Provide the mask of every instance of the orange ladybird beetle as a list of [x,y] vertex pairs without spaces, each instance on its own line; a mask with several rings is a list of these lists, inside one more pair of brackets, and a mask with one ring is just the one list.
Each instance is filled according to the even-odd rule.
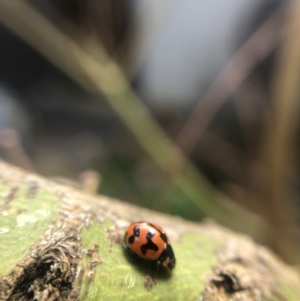
[[168,238],[163,229],[157,225],[143,221],[135,222],[129,225],[125,234],[124,239],[124,245],[140,257],[144,259],[157,262],[158,266],[162,265],[172,270],[175,266],[176,261],[173,250],[171,246]]

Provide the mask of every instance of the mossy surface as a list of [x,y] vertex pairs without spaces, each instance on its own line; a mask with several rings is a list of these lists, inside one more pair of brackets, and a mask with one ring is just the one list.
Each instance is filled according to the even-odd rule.
[[51,192],[38,190],[31,196],[29,189],[32,189],[27,185],[24,184],[16,189],[5,185],[0,185],[0,261],[1,271],[0,276],[7,275],[19,261],[28,255],[30,247],[40,238],[50,224],[57,219],[60,202],[55,194]]
[[[173,272],[169,272],[166,268],[161,267],[156,276],[156,263],[144,261],[129,253],[122,245],[122,239],[117,243],[112,241],[106,231],[103,230],[103,225],[94,222],[89,229],[84,229],[82,233],[83,245],[84,248],[89,248],[94,244],[100,245],[98,256],[104,261],[96,267],[94,279],[89,279],[85,274],[81,291],[81,300],[97,301],[102,300],[151,300],[156,301],[165,300],[194,300],[200,295],[205,275],[216,262],[214,251],[221,244],[209,237],[190,234],[184,235],[178,243],[171,243],[176,256],[177,264]],[[147,290],[144,284],[147,275],[155,279],[152,288]],[[86,266],[88,261],[87,256],[84,259]],[[111,227],[108,223],[107,228]]]

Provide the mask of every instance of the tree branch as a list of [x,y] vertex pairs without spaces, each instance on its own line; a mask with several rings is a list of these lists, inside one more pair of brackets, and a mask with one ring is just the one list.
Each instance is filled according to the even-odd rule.
[[[287,266],[281,262],[266,249],[253,243],[250,239],[235,234],[211,222],[197,224],[141,208],[102,196],[93,196],[25,172],[0,162],[0,300],[150,300],[251,300],[284,300],[295,301],[300,299],[299,276]],[[127,254],[122,245],[124,232],[128,224],[137,220],[144,220],[156,223],[163,227],[170,237],[177,261],[177,264],[172,274],[161,267],[156,277],[156,263],[142,261]]]

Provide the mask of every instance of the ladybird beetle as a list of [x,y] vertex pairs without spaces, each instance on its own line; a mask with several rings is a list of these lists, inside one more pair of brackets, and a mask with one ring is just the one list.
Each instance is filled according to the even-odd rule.
[[126,232],[124,237],[124,241],[125,247],[127,247],[136,254],[140,257],[147,260],[156,261],[158,265],[162,265],[169,268],[171,271],[175,266],[176,260],[169,240],[163,229],[157,225],[147,222],[142,221],[138,222],[135,222],[129,225]]

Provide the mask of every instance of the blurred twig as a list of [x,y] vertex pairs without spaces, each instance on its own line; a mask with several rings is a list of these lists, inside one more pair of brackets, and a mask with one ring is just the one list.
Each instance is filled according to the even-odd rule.
[[300,1],[294,0],[288,12],[288,17],[286,21],[284,40],[281,49],[278,60],[278,64],[273,83],[273,95],[274,107],[272,118],[269,123],[269,128],[266,135],[265,156],[265,161],[267,166],[266,183],[267,196],[262,200],[265,208],[265,214],[272,226],[271,230],[272,242],[275,248],[290,261],[299,262],[300,260],[299,250],[300,234],[295,222],[296,216],[293,206],[290,180],[293,167],[293,163],[294,155],[292,151],[295,144],[295,131],[298,124],[298,117],[300,90],[300,42],[299,38],[300,28]]
[[240,48],[228,63],[213,83],[201,98],[177,137],[176,143],[184,152],[187,155],[191,153],[215,116],[222,107],[245,80],[254,68],[270,54],[278,44],[281,38],[280,27],[278,27],[279,21],[281,21],[284,13],[284,9],[281,9],[275,13],[266,21],[263,24]]
[[[227,205],[231,202],[222,202],[223,198],[215,191],[190,162],[186,160],[180,150],[175,147],[171,141],[153,119],[148,111],[131,89],[129,84],[116,64],[108,57],[103,48],[99,45],[98,53],[101,58],[96,60],[65,35],[56,28],[44,18],[25,1],[17,0],[12,1],[0,0],[0,19],[2,23],[46,57],[83,87],[92,89],[96,92],[105,96],[108,102],[142,145],[164,172],[169,173],[172,168],[178,164],[182,166],[181,162],[185,162],[185,169],[172,180],[198,207],[202,211],[221,222],[231,226],[238,224],[246,230],[250,227],[260,226],[257,217],[240,208],[233,206],[229,209]],[[170,159],[171,150],[173,155]]]

